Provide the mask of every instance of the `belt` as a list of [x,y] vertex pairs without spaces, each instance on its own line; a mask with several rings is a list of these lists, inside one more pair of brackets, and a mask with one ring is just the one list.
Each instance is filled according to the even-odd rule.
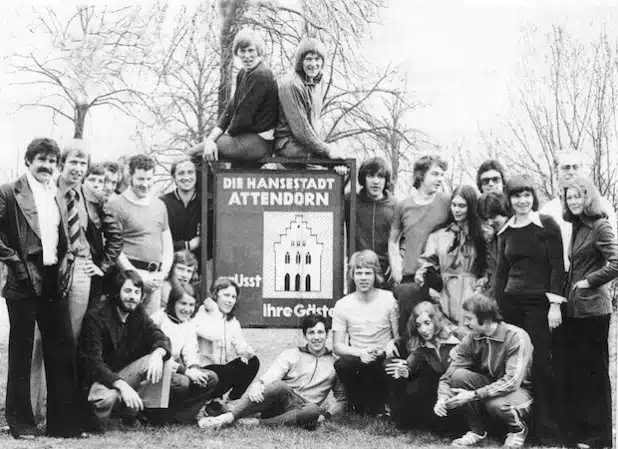
[[153,272],[159,271],[161,267],[161,262],[147,262],[139,260],[131,259],[129,259],[129,262],[137,269]]

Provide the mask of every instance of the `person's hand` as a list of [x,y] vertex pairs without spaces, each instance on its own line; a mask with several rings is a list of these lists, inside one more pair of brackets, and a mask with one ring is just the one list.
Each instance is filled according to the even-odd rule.
[[193,251],[197,249],[199,247],[200,243],[200,237],[198,236],[196,236],[189,241],[189,250]]
[[210,138],[206,138],[203,142],[203,158],[207,161],[218,161],[218,149],[215,141]]
[[440,417],[446,417],[448,413],[448,411],[446,407],[445,402],[443,399],[438,399],[433,409],[435,414]]
[[488,242],[490,242],[494,236],[495,232],[492,226],[484,222],[481,226],[482,231],[484,239]]
[[89,261],[84,270],[84,271],[87,275],[91,277],[96,276],[103,276],[104,274],[102,270],[96,265],[91,261]]
[[163,357],[162,350],[159,348],[152,352],[149,358],[148,365],[147,374],[146,379],[150,382],[154,384],[158,383],[162,379],[163,371]]
[[19,260],[14,266],[14,274],[17,281],[20,282],[24,281],[28,279],[28,273],[24,263]]
[[391,339],[387,344],[385,349],[386,355],[387,357],[391,358],[396,356],[399,357],[400,355],[398,348],[394,339]]
[[474,289],[476,290],[480,290],[484,288],[488,283],[489,281],[487,276],[483,276],[476,281]]
[[578,289],[585,289],[590,288],[590,285],[587,279],[582,279],[574,284],[572,288],[572,290]]
[[376,357],[371,351],[367,350],[363,350],[360,355],[359,357],[362,363],[367,364],[368,364],[376,360]]
[[189,368],[185,371],[185,375],[192,381],[192,383],[196,384],[200,386],[207,386],[209,378],[209,375],[205,372],[197,368]]
[[319,425],[325,422],[326,420],[325,416],[322,414],[320,414],[317,420],[317,424]]
[[144,407],[143,402],[138,393],[124,380],[120,379],[114,383],[114,387],[119,391],[122,400],[128,408],[134,411],[141,411]]
[[410,374],[408,366],[406,360],[400,359],[393,359],[390,363],[386,364],[385,370],[387,374],[395,379],[402,378],[408,378]]
[[415,283],[422,287],[425,281],[424,277],[424,273],[420,270],[418,270],[416,271],[414,279]]
[[451,391],[457,394],[450,398],[445,402],[445,406],[449,409],[457,408],[464,405],[469,402],[474,398],[474,391],[472,391],[460,388],[452,388]]
[[254,403],[260,403],[264,401],[263,393],[265,388],[264,384],[261,382],[253,382],[250,386],[247,391],[247,395],[250,401]]
[[339,166],[335,166],[333,169],[336,173],[344,178],[348,175],[349,171],[348,167],[344,165],[337,165]]
[[169,364],[170,362],[172,369],[173,374],[174,372],[175,374],[180,366],[180,363],[179,363],[174,360],[170,360]]
[[149,272],[140,272],[140,276],[142,280],[144,286],[144,290],[145,292],[149,292],[153,291],[157,289],[159,285],[158,281],[154,278],[153,274]]
[[556,303],[551,303],[548,313],[548,323],[550,331],[558,327],[562,324],[562,315],[560,307],[560,304]]

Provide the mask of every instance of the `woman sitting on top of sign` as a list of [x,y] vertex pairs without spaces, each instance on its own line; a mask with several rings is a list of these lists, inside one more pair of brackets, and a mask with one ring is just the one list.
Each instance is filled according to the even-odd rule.
[[238,307],[237,300],[240,290],[239,285],[233,280],[226,277],[219,277],[213,284],[211,290],[212,299],[206,299],[204,303],[199,309],[193,320],[198,339],[200,362],[201,367],[215,372],[219,378],[219,382],[211,397],[217,398],[229,391],[226,408],[218,401],[211,401],[205,408],[209,416],[216,416],[227,411],[244,393],[255,377],[259,369],[259,361],[250,345],[246,341],[242,333],[240,324],[234,315]]
[[264,50],[264,41],[256,32],[243,28],[235,37],[233,43],[233,53],[243,65],[237,75],[235,92],[211,133],[199,144],[189,150],[192,155],[202,153],[204,158],[209,161],[222,159],[240,162],[257,161],[272,154],[273,148],[274,130],[277,124],[278,110],[278,99],[277,84],[273,73],[263,60]]

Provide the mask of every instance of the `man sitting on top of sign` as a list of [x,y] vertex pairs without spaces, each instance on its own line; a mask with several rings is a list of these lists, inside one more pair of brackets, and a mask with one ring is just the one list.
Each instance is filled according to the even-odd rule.
[[192,155],[202,153],[205,160],[214,161],[221,159],[229,160],[239,163],[259,160],[272,154],[273,148],[274,130],[277,124],[278,108],[277,84],[271,69],[263,62],[264,48],[264,41],[256,32],[243,28],[235,37],[233,43],[233,53],[243,65],[237,75],[235,92],[213,130],[201,143],[189,150]]
[[326,58],[326,49],[323,43],[316,39],[304,39],[296,50],[294,70],[279,81],[279,121],[275,131],[275,154],[280,157],[297,158],[315,157],[320,158],[330,158],[332,153],[331,146],[325,142],[319,134],[320,122],[326,85],[323,79],[323,69]]

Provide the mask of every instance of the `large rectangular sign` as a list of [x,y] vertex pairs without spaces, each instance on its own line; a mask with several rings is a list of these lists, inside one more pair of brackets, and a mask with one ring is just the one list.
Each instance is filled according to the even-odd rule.
[[343,227],[343,184],[341,176],[331,171],[318,171],[267,170],[262,171],[227,170],[214,173],[215,254],[214,277],[227,276],[235,279],[241,287],[237,317],[243,326],[297,327],[301,317],[308,312],[330,315],[335,302],[343,293],[344,234]]

